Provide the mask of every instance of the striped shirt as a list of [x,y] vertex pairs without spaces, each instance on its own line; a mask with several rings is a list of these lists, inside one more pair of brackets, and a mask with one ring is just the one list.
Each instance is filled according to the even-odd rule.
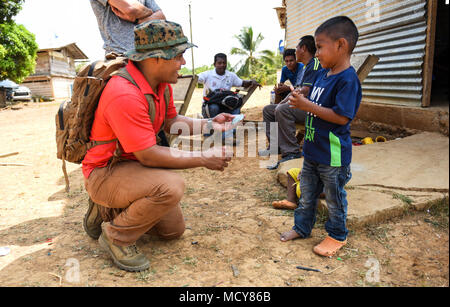
[[308,62],[308,64],[303,67],[303,71],[300,73],[298,75],[296,86],[302,87],[305,86],[312,87],[314,81],[316,77],[318,71],[322,69],[321,65],[318,59],[314,57]]

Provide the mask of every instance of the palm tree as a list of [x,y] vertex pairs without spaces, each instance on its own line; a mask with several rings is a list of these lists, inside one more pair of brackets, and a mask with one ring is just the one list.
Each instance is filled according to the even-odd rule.
[[260,59],[263,63],[264,64],[271,68],[273,68],[277,69],[282,67],[283,65],[283,58],[282,56],[279,52],[275,51],[276,52],[269,50],[263,50],[262,52],[261,50],[261,55]]
[[245,60],[239,62],[236,66],[240,64],[244,63],[238,70],[237,74],[241,76],[248,76],[252,73],[253,69],[257,64],[258,60],[256,57],[257,49],[261,42],[264,38],[260,32],[254,40],[254,33],[252,27],[244,27],[239,35],[234,36],[239,42],[242,48],[233,47],[231,51],[231,55],[241,55],[246,57]]

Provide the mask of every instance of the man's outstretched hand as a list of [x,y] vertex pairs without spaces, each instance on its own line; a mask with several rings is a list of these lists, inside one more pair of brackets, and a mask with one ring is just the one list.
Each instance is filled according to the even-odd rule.
[[234,118],[237,115],[233,115],[226,113],[221,113],[212,119],[212,123],[213,127],[214,130],[223,132],[226,131],[230,130],[235,127],[233,127],[232,122]]
[[211,170],[224,171],[224,169],[228,166],[228,162],[232,161],[231,160],[231,157],[227,156],[226,149],[226,147],[216,148],[212,148],[203,152],[202,155],[203,162],[203,166]]

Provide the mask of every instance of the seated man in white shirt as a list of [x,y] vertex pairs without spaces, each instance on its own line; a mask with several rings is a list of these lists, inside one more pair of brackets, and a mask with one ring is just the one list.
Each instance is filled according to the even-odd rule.
[[[224,53],[215,54],[214,61],[214,65],[215,69],[208,71],[199,74],[199,83],[204,84],[204,97],[206,97],[209,92],[220,89],[229,91],[233,87],[242,87],[246,88],[253,85],[261,87],[261,85],[254,80],[242,80],[234,73],[227,70],[227,57]],[[212,118],[221,113],[240,114],[240,107],[233,110],[230,110],[218,104],[209,104],[209,114],[202,113],[204,117]]]
[[[204,97],[206,97],[208,93],[220,89],[228,91],[233,87],[242,87],[246,88],[252,86],[252,85],[262,87],[259,83],[254,80],[242,80],[234,73],[227,70],[227,56],[222,53],[217,53],[214,58],[214,65],[215,69],[208,71],[199,74],[198,82],[204,85]],[[202,111],[203,118],[212,118],[221,113],[227,113],[235,115],[240,114],[241,106],[231,110],[221,105],[214,103],[207,103],[203,102]],[[235,129],[222,133],[222,137],[227,143],[226,139],[232,138],[235,133]],[[205,136],[210,136],[210,134],[206,132]]]

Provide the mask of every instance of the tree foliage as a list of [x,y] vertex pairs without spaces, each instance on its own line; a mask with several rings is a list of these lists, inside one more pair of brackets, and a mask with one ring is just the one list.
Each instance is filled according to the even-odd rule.
[[232,55],[240,55],[245,57],[245,59],[237,64],[241,64],[241,66],[237,72],[238,75],[246,76],[250,75],[257,64],[258,60],[256,57],[257,49],[264,38],[260,32],[254,39],[254,33],[252,27],[244,27],[239,35],[235,35],[235,38],[240,42],[240,47],[234,47],[230,50]]
[[[205,71],[211,70],[215,68],[214,67],[213,65],[207,66],[209,65],[203,65],[203,66],[195,68],[195,74],[197,75]],[[188,67],[184,67],[180,70],[180,74],[183,75],[191,75],[192,73],[192,69],[186,68]]]
[[34,72],[36,61],[36,57],[38,46],[35,40],[35,36],[22,25],[18,25],[11,19],[20,9],[23,1],[21,0],[8,1],[0,0],[1,5],[0,10],[2,22],[0,25],[0,80],[10,79],[18,83],[20,83],[30,74]]
[[13,17],[18,14],[22,7],[24,0],[0,0],[0,24],[7,23],[11,22]]
[[255,35],[253,31],[252,27],[244,27],[239,35],[235,35],[235,37],[238,41],[241,47],[233,47],[231,50],[231,54],[236,55],[240,55],[245,58],[237,64],[236,67],[241,66],[236,69],[239,77],[246,78],[254,79],[263,85],[268,84],[276,84],[276,70],[282,67],[282,56],[275,52],[267,50],[258,51],[258,47],[264,38],[262,34]]

